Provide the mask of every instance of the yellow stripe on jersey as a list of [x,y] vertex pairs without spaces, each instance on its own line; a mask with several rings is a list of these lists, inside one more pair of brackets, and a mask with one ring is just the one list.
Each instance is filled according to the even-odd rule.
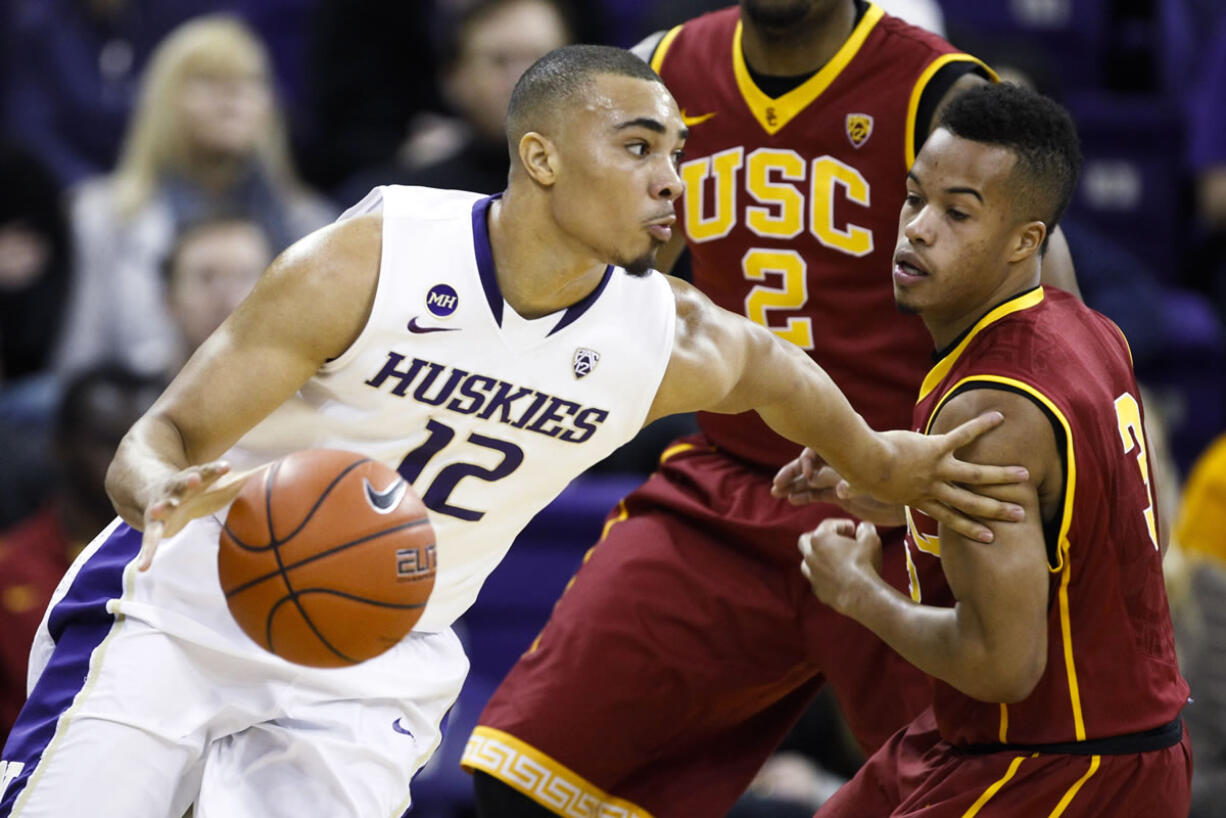
[[739,20],[735,29],[732,46],[732,57],[735,79],[742,96],[756,119],[768,134],[774,135],[818,97],[834,80],[858,52],[870,32],[882,18],[884,12],[876,5],[871,5],[843,45],[823,68],[799,86],[778,98],[770,98],[754,84],[744,59],[742,48],[742,25]]
[[[974,818],[988,802],[1016,773],[1022,762],[1026,760],[1026,756],[1017,756],[1010,764],[1005,774],[986,789],[971,807],[963,814],[961,818]],[[1029,758],[1036,758],[1039,753],[1033,753]]]
[[925,430],[927,434],[942,405],[962,386],[969,383],[992,383],[1008,386],[1032,397],[1055,416],[1063,428],[1066,444],[1066,468],[1064,497],[1057,543],[1057,564],[1048,566],[1051,573],[1061,572],[1061,579],[1058,597],[1064,656],[1076,739],[1081,742],[1086,736],[1074,659],[1068,587],[1071,577],[1070,543],[1068,537],[1073,513],[1077,472],[1072,427],[1062,411],[1044,394],[1028,383],[1004,376],[983,374],[964,378],[951,387],[931,413]]
[[998,740],[1002,743],[1007,743],[1008,723],[1009,721],[1007,704],[1002,702],[1000,705],[1000,717],[999,736]]
[[683,452],[697,448],[696,444],[686,443],[678,443],[666,448],[660,455],[658,462],[661,465],[674,456]]
[[1058,803],[1055,809],[1049,814],[1048,818],[1059,818],[1064,812],[1082,786],[1099,768],[1101,761],[1101,756],[1094,754],[1091,758],[1089,769],[1078,781],[1073,784]]
[[[1012,313],[1033,307],[1042,302],[1045,297],[1042,287],[1037,287],[996,307],[976,323],[954,350],[943,357],[929,372],[924,379],[916,403],[923,401],[947,375],[959,357],[975,336],[990,324]],[[935,409],[932,416],[936,414]]]
[[668,31],[658,44],[654,52],[650,61],[651,68],[658,73],[660,72],[667,52],[676,37],[681,31],[684,24],[680,24]]
[[980,60],[968,54],[962,53],[952,53],[943,55],[932,62],[920,76],[913,87],[909,101],[904,140],[904,150],[905,168],[910,169],[915,160],[916,148],[914,135],[919,106],[928,84],[940,69],[953,62],[969,62],[977,65],[987,72],[993,82],[999,82],[999,76],[988,66]]
[[480,770],[500,780],[547,808],[562,816],[583,815],[598,818],[653,818],[648,812],[634,803],[611,796],[581,776],[530,745],[502,731],[478,725],[469,739],[461,760],[461,766],[468,771]]

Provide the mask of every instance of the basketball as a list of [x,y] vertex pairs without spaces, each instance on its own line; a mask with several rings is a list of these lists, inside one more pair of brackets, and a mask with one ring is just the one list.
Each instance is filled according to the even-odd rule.
[[403,478],[386,465],[349,451],[305,450],[282,458],[250,477],[231,507],[219,538],[218,564],[220,580],[231,614],[243,631],[263,648],[291,662],[316,667],[347,667],[378,655],[399,642],[417,623],[433,588],[436,568],[434,534],[421,501]]

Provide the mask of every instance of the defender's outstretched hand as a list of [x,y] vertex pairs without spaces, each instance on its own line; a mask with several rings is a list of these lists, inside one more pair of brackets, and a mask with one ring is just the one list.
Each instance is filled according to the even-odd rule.
[[166,481],[144,510],[142,544],[137,563],[139,571],[148,571],[160,541],[176,535],[190,520],[208,515],[224,507],[238,495],[246,481],[257,469],[231,474],[229,464],[223,461],[215,461],[181,470]]
[[978,494],[965,487],[1020,483],[1030,478],[1026,468],[1018,466],[989,466],[958,460],[953,454],[1002,422],[1005,417],[998,410],[979,415],[943,435],[926,435],[905,431],[890,431],[879,434],[893,450],[889,469],[873,485],[851,486],[854,491],[864,491],[883,501],[898,503],[916,508],[968,538],[987,543],[993,540],[992,531],[974,518],[1017,522],[1025,516],[1020,506]]

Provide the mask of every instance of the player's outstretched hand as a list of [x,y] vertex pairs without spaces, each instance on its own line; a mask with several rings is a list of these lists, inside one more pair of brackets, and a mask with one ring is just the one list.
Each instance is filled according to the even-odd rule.
[[1025,515],[1020,506],[976,493],[965,486],[988,486],[1023,482],[1030,478],[1028,471],[1022,466],[990,466],[958,460],[953,453],[1004,421],[1003,414],[996,410],[982,414],[941,435],[924,435],[903,430],[880,433],[893,450],[888,471],[873,485],[852,486],[855,490],[869,493],[881,500],[907,505],[920,510],[969,539],[987,543],[993,541],[993,533],[978,520],[1020,521]]
[[178,533],[190,520],[210,514],[224,507],[236,497],[246,481],[256,469],[231,474],[229,464],[223,461],[214,461],[185,469],[166,480],[144,509],[142,545],[137,562],[139,571],[148,571],[160,541]]
[[846,613],[853,607],[856,598],[868,584],[879,578],[882,564],[881,541],[874,525],[867,522],[856,523],[848,519],[827,518],[812,532],[801,535],[798,546],[802,556],[801,571],[811,584],[814,593],[820,600],[841,613]]
[[859,518],[883,526],[897,526],[905,522],[902,506],[880,501],[870,495],[856,492],[848,482],[813,450],[806,447],[797,458],[782,467],[773,480],[771,491],[773,496],[798,506],[813,503],[833,503]]

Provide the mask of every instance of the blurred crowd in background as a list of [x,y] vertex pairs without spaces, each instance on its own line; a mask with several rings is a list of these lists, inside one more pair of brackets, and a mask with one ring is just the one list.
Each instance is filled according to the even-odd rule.
[[[570,41],[625,45],[726,3],[682,0],[9,0],[0,6],[0,493],[0,741],[23,699],[26,652],[49,595],[74,554],[113,517],[101,479],[117,441],[194,350],[242,299],[274,255],[381,184],[416,184],[493,193],[503,189],[509,165],[502,117],[514,81],[539,56]],[[1064,224],[1086,302],[1113,318],[1129,337],[1162,468],[1162,510],[1174,540],[1169,565],[1183,660],[1199,699],[1197,781],[1222,797],[1226,747],[1226,438],[1226,126],[1226,2],[1210,0],[887,0],[885,8],[983,58],[1009,80],[1031,84],[1070,107],[1081,133],[1086,162],[1078,193]],[[560,500],[491,583],[509,586],[529,640],[627,480],[645,473],[682,420],[649,433]],[[474,678],[466,692],[476,706],[523,645],[470,623],[470,642],[491,644],[474,655]],[[463,813],[463,784],[441,784],[439,797],[437,815]],[[844,774],[853,761],[835,759],[826,766]]]

